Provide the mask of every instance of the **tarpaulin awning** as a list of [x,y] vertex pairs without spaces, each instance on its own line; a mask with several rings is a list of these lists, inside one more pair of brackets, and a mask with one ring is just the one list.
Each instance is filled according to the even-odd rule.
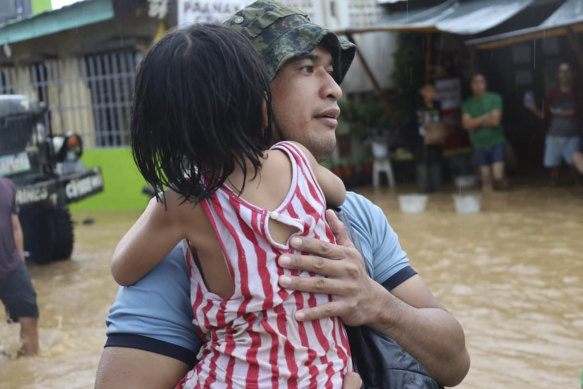
[[510,44],[518,43],[542,38],[568,34],[569,31],[578,32],[583,31],[583,0],[567,0],[539,26],[532,27],[472,40],[468,40],[465,44],[475,46],[479,49],[491,49],[506,46]]
[[443,19],[452,12],[452,9],[456,2],[456,0],[449,0],[433,7],[425,8],[414,8],[408,11],[396,13],[383,18],[378,24],[378,27],[387,29],[388,30],[413,30],[434,31],[438,31],[436,27],[437,22]]
[[449,0],[431,7],[423,7],[413,8],[407,11],[398,12],[381,19],[377,26],[363,29],[350,29],[345,32],[352,33],[383,31],[412,31],[445,32],[463,35],[477,34],[490,29],[502,23],[520,12],[533,3],[533,0]]
[[407,1],[409,0],[377,0],[377,3],[380,4],[394,4],[400,2]]
[[480,33],[495,27],[514,16],[521,11],[533,3],[533,0],[477,0],[469,2],[457,2],[453,7],[453,12],[445,18],[437,22],[436,26],[438,30],[450,33],[468,35]]
[[26,18],[18,20],[12,20],[0,25],[0,45],[10,44],[70,29],[74,29],[83,26],[110,19],[114,17],[114,10],[112,0],[85,0],[70,5],[57,10],[49,11]]

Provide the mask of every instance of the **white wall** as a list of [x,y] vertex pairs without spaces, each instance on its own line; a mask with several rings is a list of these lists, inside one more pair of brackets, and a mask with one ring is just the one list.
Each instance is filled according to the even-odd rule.
[[[384,14],[385,9],[377,4],[377,0],[278,0],[283,3],[303,10],[310,18],[314,22],[334,31],[338,31],[350,28],[358,28],[374,26]],[[393,64],[393,54],[396,48],[396,39],[394,33],[367,33],[354,35],[355,40],[381,87],[386,88],[391,88],[390,75]],[[178,18],[179,24],[183,24],[195,22],[220,22],[227,18],[233,13],[254,1],[252,0],[178,0]],[[353,64],[343,83],[343,91],[348,92],[362,92],[374,89],[359,60],[356,56]]]
[[[378,83],[385,89],[393,86],[390,76],[393,66],[393,55],[396,49],[396,33],[381,32],[354,35],[354,38],[364,58],[367,62]],[[375,89],[374,88],[364,69],[357,55],[353,63],[342,85],[344,93],[369,91]]]

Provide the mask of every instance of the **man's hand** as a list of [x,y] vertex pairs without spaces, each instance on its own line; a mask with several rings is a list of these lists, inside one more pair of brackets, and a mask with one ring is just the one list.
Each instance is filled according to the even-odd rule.
[[292,238],[290,245],[294,248],[310,254],[302,255],[282,255],[278,260],[279,265],[288,269],[298,269],[318,274],[325,277],[299,277],[281,276],[279,282],[281,286],[304,292],[322,293],[332,295],[332,301],[322,305],[296,312],[295,318],[300,321],[304,321],[337,316],[347,325],[355,326],[374,321],[380,307],[376,307],[370,302],[379,301],[375,297],[386,293],[383,287],[370,278],[367,273],[362,257],[349,239],[343,224],[336,216],[333,211],[327,210],[326,215],[329,224],[337,240],[337,245],[310,238]]
[[327,219],[339,245],[331,244],[308,238],[301,238],[299,243],[292,239],[291,243],[293,247],[310,254],[302,255],[283,255],[277,260],[281,267],[292,269],[297,269],[316,273],[325,277],[299,277],[281,276],[279,282],[281,286],[299,291],[329,294],[333,297],[331,302],[315,307],[296,312],[295,318],[302,321],[337,316],[346,324],[351,326],[366,325],[392,338],[420,362],[437,382],[445,386],[456,386],[465,376],[469,368],[469,357],[466,350],[463,329],[455,319],[433,296],[418,274],[399,285],[390,292],[369,277],[361,256],[348,238],[344,226],[331,210],[326,212]]

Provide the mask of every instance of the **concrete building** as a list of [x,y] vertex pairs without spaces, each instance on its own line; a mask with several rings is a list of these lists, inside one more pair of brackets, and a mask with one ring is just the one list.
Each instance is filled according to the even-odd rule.
[[0,93],[26,94],[36,100],[45,102],[50,110],[45,120],[54,133],[76,132],[82,134],[88,147],[106,147],[127,145],[127,133],[135,70],[143,52],[149,47],[157,35],[164,31],[163,21],[166,16],[153,12],[155,2],[144,0],[84,0],[59,9],[9,20],[0,26]]

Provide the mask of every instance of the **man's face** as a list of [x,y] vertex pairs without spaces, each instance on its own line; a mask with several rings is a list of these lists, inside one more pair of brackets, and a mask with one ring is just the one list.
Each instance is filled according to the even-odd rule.
[[480,97],[484,95],[486,91],[486,81],[483,75],[479,74],[477,74],[472,78],[471,82],[471,86],[472,92],[475,97]]
[[275,120],[285,138],[302,144],[311,151],[316,158],[320,161],[324,160],[334,149],[336,142],[335,130],[340,112],[337,102],[342,95],[342,91],[331,75],[333,69],[330,53],[321,47],[316,47],[309,55],[291,60],[284,64],[271,84],[272,104]]
[[568,64],[562,64],[559,66],[558,73],[558,77],[560,84],[565,85],[571,85],[573,78],[573,73],[570,65]]

